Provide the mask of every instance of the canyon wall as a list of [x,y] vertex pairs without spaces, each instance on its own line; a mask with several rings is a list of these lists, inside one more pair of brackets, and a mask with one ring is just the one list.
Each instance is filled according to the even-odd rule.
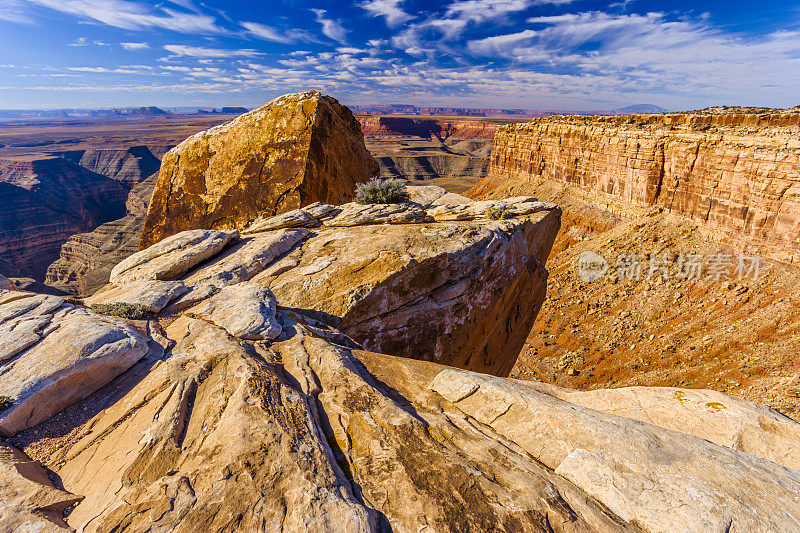
[[499,126],[496,122],[477,120],[450,120],[434,118],[421,118],[369,116],[371,117],[359,117],[363,133],[368,136],[399,135],[410,135],[424,137],[431,137],[436,136],[442,138],[454,137],[465,138],[492,139]]
[[125,201],[128,191],[121,183],[58,158],[33,161],[0,160],[0,258],[14,266],[15,270],[22,275],[41,280],[48,265],[58,257],[61,245],[67,238],[76,233],[90,230],[103,223],[125,215]]
[[669,115],[595,116],[561,116],[534,120],[529,123],[503,126],[496,134],[488,176],[468,193],[476,198],[501,186],[540,178],[565,183],[604,196],[642,207],[658,206],[699,223],[713,239],[749,253],[759,253],[777,260],[792,263],[800,263],[800,114],[746,114],[712,115],[675,114]]

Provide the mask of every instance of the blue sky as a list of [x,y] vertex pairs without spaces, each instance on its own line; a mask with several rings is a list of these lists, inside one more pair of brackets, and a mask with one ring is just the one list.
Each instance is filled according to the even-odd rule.
[[581,110],[606,109],[637,103],[651,103],[675,110],[727,104],[788,107],[800,104],[800,7],[796,1],[630,0],[608,3],[577,0],[364,0],[348,1],[256,0],[241,1],[195,0],[0,0],[0,108],[57,108],[62,107],[259,105],[278,95],[313,88],[334,95],[345,103],[410,103],[420,105]]

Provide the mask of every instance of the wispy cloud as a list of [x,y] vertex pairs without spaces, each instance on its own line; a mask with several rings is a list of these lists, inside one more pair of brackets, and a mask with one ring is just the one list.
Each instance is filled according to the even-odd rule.
[[415,17],[406,12],[400,7],[404,0],[368,0],[358,5],[368,12],[371,16],[378,17],[384,17],[387,25],[392,28],[396,27],[409,21],[414,19]]
[[149,44],[145,42],[120,42],[120,46],[126,50],[131,51],[139,51],[146,50],[150,48]]
[[154,9],[144,4],[126,0],[28,0],[30,3],[45,7],[83,19],[95,21],[110,26],[130,30],[136,30],[152,28],[160,28],[184,33],[215,34],[225,33],[224,29],[217,25],[215,17],[194,12],[184,12],[165,7]]
[[323,9],[310,9],[316,16],[316,21],[322,25],[322,33],[329,38],[340,43],[345,44],[347,43],[347,37],[348,30],[344,28],[340,21],[331,19],[326,17],[327,11]]
[[254,57],[263,55],[263,53],[253,49],[225,49],[202,47],[186,45],[165,45],[164,49],[177,56],[185,56],[199,58],[219,58],[242,57]]

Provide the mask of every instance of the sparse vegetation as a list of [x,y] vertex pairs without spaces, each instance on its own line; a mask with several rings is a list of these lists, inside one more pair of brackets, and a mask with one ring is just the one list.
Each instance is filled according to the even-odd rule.
[[13,402],[13,401],[10,397],[0,395],[0,413],[4,412],[6,410],[12,406]]
[[148,307],[140,304],[113,303],[111,304],[99,304],[92,307],[92,310],[100,314],[134,320],[145,319],[151,317],[152,313]]
[[487,218],[494,220],[499,220],[512,218],[513,216],[509,206],[502,206],[500,207],[489,207],[485,212]]
[[400,203],[408,200],[409,198],[406,188],[406,183],[398,179],[384,179],[374,178],[368,182],[358,185],[356,189],[356,202],[363,205],[374,204],[389,204]]

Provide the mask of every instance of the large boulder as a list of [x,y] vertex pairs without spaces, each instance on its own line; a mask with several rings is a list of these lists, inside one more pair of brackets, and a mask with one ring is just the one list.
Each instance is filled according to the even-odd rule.
[[275,215],[319,201],[337,204],[352,198],[356,184],[378,175],[379,167],[365,148],[360,126],[350,111],[333,98],[313,91],[286,95],[232,121],[192,136],[165,155],[148,211],[140,246],[144,249],[166,237],[187,229],[243,229],[260,214]]

